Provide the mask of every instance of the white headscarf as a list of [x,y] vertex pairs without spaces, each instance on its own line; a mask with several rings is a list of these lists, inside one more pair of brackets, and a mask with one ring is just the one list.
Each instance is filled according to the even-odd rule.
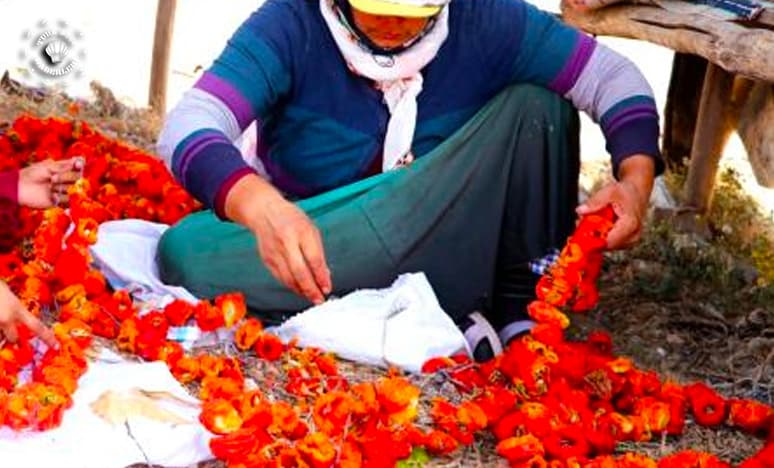
[[443,8],[436,19],[432,29],[405,50],[395,55],[378,55],[371,51],[358,41],[342,22],[331,0],[320,0],[320,8],[323,16],[343,57],[353,72],[375,81],[382,92],[384,101],[390,111],[390,118],[384,143],[383,162],[383,172],[410,163],[413,158],[411,150],[417,120],[417,98],[423,87],[422,69],[433,59],[448,36],[448,5]]

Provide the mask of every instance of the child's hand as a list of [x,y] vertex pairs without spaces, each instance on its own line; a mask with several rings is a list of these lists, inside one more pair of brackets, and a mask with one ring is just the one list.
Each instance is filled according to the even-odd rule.
[[48,208],[67,202],[67,189],[82,176],[83,158],[72,158],[67,160],[59,161],[48,160],[37,163],[22,169],[19,174],[19,189],[18,196],[19,204],[27,207],[41,209]]
[[0,281],[0,343],[6,340],[14,343],[18,337],[17,325],[21,324],[24,325],[31,331],[42,339],[48,346],[55,347],[57,343],[54,333],[29,312],[4,282]]

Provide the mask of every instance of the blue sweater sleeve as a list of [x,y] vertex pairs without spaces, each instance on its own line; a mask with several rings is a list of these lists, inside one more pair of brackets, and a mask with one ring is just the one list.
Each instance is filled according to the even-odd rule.
[[289,91],[291,84],[293,48],[305,34],[303,26],[292,0],[268,0],[243,23],[230,39],[222,52],[185,97],[170,114],[160,137],[159,149],[172,171],[185,188],[208,207],[223,217],[226,197],[231,187],[243,177],[254,172],[245,162],[233,142],[251,122],[264,120]]
[[659,117],[650,86],[631,61],[596,42],[593,38],[563,23],[553,15],[542,11],[521,0],[477,0],[489,5],[478,5],[481,57],[497,82],[505,85],[513,83],[533,83],[547,88],[569,99],[577,108],[586,112],[601,125],[613,163],[615,175],[623,159],[636,154],[648,155],[654,159],[658,172],[664,170],[659,148]]

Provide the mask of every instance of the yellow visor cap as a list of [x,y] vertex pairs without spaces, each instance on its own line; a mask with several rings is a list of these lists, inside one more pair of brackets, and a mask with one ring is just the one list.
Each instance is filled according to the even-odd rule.
[[349,0],[352,7],[364,13],[383,16],[396,16],[414,18],[432,17],[441,11],[442,6],[436,5],[421,5],[397,1],[379,0]]

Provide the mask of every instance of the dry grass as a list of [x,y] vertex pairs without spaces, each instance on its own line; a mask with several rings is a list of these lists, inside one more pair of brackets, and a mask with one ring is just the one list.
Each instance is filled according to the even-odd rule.
[[[674,233],[668,225],[654,225],[646,234],[643,243],[631,252],[610,254],[601,282],[601,304],[589,315],[575,317],[572,334],[582,336],[592,329],[606,329],[614,336],[618,353],[632,357],[639,365],[680,381],[705,380],[727,396],[753,397],[771,404],[774,400],[774,288],[760,282],[749,261],[739,259],[740,249],[733,249],[727,229],[719,229],[722,236],[710,241]],[[109,90],[94,83],[96,98],[93,102],[79,102],[79,117],[107,134],[151,151],[161,122],[156,115],[146,109],[129,109],[116,102]],[[639,452],[658,457],[686,448],[710,451],[730,462],[737,462],[759,449],[761,442],[733,431],[704,429],[690,423],[680,439],[667,439],[645,444],[622,444],[620,449]],[[44,116],[70,116],[68,109],[72,101],[60,94],[23,89],[6,78],[0,89],[0,127],[22,113]],[[483,436],[475,445],[459,452],[452,458],[435,459],[427,466],[440,467],[505,466],[494,454],[492,441]],[[282,391],[283,374],[279,367],[242,354],[248,377],[274,398],[292,401],[293,397]],[[424,377],[413,377],[424,390],[420,420],[426,422],[430,399],[435,396],[456,397],[456,392],[450,383]],[[352,382],[371,380],[382,374],[381,370],[344,362],[341,371]],[[732,214],[745,202],[731,197],[723,214],[725,224],[734,224]],[[233,355],[233,347],[223,347],[209,351]],[[222,468],[218,461],[200,464],[203,468]],[[764,249],[759,255],[763,258],[774,253]],[[603,172],[596,170],[589,178],[594,179]]]

